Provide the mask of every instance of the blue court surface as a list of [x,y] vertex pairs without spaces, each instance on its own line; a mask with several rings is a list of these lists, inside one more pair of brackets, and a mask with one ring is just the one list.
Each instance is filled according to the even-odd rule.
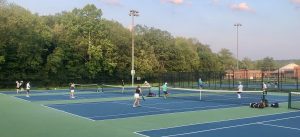
[[[30,93],[32,94],[36,94],[51,93],[69,93],[69,90],[65,89],[60,89],[62,90],[30,90]],[[0,92],[1,93],[10,95],[14,95],[14,94],[18,95],[26,94],[26,93],[25,89],[24,91],[20,92],[22,91],[19,91],[19,94],[16,93],[18,92],[14,91],[4,91]]]
[[[151,115],[171,113],[191,111],[205,110],[210,109],[227,108],[229,107],[248,106],[249,104],[233,102],[230,100],[227,104],[223,100],[219,102],[215,100],[211,101],[188,100],[175,98],[169,98],[165,99],[161,98],[146,98],[146,101],[141,100],[141,107],[133,108],[133,100],[111,101],[102,102],[86,103],[61,104],[49,105],[47,106],[49,107],[57,109],[83,117],[93,120],[100,120],[113,119],[133,117]],[[271,96],[275,99],[271,99],[270,95],[271,102],[282,102],[287,100],[287,97]]]
[[220,137],[224,136],[229,137],[257,137],[261,136],[274,137],[300,137],[300,111],[295,112],[285,113],[280,114],[261,116],[232,120],[207,123],[188,125],[184,125],[180,126],[161,129],[157,129],[144,131],[139,131],[135,132],[136,134],[148,137],[178,137],[182,136],[189,137]]
[[192,111],[212,109],[220,108],[235,107],[240,106],[240,104],[228,104],[212,102],[188,101],[189,100],[183,101],[184,100],[179,101],[175,99],[167,99],[158,98],[154,99],[148,99],[145,101],[141,101],[141,107],[133,108],[133,100],[117,101],[100,102],[90,103],[63,104],[48,105],[48,107],[57,109],[83,117],[94,120],[118,119],[121,118],[136,117],[141,116],[161,114],[170,113],[181,112]]
[[[116,93],[104,92],[106,93],[100,92],[94,92],[94,93],[76,94],[75,92],[75,98],[71,100],[87,99],[102,98],[119,97],[133,96],[133,93],[129,94]],[[16,96],[16,97],[29,101],[47,101],[64,100],[70,100],[70,96],[68,92],[66,93],[68,94],[56,95],[37,95],[28,97],[24,96]]]

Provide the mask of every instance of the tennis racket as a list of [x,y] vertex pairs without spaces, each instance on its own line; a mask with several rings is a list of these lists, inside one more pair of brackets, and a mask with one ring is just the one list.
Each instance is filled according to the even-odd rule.
[[142,97],[143,101],[145,101],[144,95],[142,93],[140,94]]
[[142,98],[144,102],[145,100],[144,95],[142,93]]

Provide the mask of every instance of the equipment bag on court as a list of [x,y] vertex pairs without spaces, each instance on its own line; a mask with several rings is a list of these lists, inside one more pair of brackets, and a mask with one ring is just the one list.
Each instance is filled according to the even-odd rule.
[[268,107],[269,105],[269,103],[267,99],[262,99],[261,102],[263,103],[264,107]]
[[265,107],[264,103],[260,102],[258,103],[250,103],[250,107],[253,108],[264,108]]
[[265,106],[266,105],[262,102],[258,103],[257,104],[255,107],[256,108],[264,108]]
[[146,96],[149,97],[155,97],[156,95],[156,94],[151,92]]
[[250,103],[249,107],[250,106],[252,108],[254,108],[257,103],[253,102],[255,103]]
[[277,103],[273,103],[272,102],[271,107],[275,108],[278,108],[279,107],[279,103],[275,102]]

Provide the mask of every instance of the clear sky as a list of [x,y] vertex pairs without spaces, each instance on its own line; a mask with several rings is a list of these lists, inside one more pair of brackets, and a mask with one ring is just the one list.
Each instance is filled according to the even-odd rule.
[[236,57],[237,49],[237,37],[235,23],[240,23],[243,25],[239,29],[239,59],[246,57],[256,60],[269,56],[275,59],[300,59],[300,0],[6,0],[9,2],[13,2],[31,11],[40,15],[46,15],[58,13],[64,11],[69,11],[75,8],[81,8],[88,4],[94,4],[103,11],[103,17],[110,20],[114,20],[122,23],[125,27],[129,27],[131,23],[131,19],[128,15],[130,9],[134,9],[140,11],[140,16],[134,20],[138,24],[153,27],[168,31],[174,36],[192,37],[198,39],[201,43],[210,45],[211,49],[216,52],[223,48],[229,49]]

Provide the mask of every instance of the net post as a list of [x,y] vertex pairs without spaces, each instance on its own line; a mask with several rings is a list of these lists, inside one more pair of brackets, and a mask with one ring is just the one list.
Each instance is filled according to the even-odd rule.
[[161,89],[160,82],[158,88],[159,88],[158,93],[158,97],[161,97]]
[[202,90],[200,88],[199,92],[200,96],[199,95],[200,102],[202,99]]
[[291,94],[293,93],[289,92],[288,99],[288,108],[291,109]]
[[97,85],[97,91],[95,92],[100,92],[100,89],[98,83]]
[[104,84],[102,83],[100,87],[101,87],[101,92],[105,92],[104,91],[103,87],[104,89]]
[[265,98],[266,95],[264,90],[263,92],[263,96],[262,99],[264,103],[266,100],[266,96]]

